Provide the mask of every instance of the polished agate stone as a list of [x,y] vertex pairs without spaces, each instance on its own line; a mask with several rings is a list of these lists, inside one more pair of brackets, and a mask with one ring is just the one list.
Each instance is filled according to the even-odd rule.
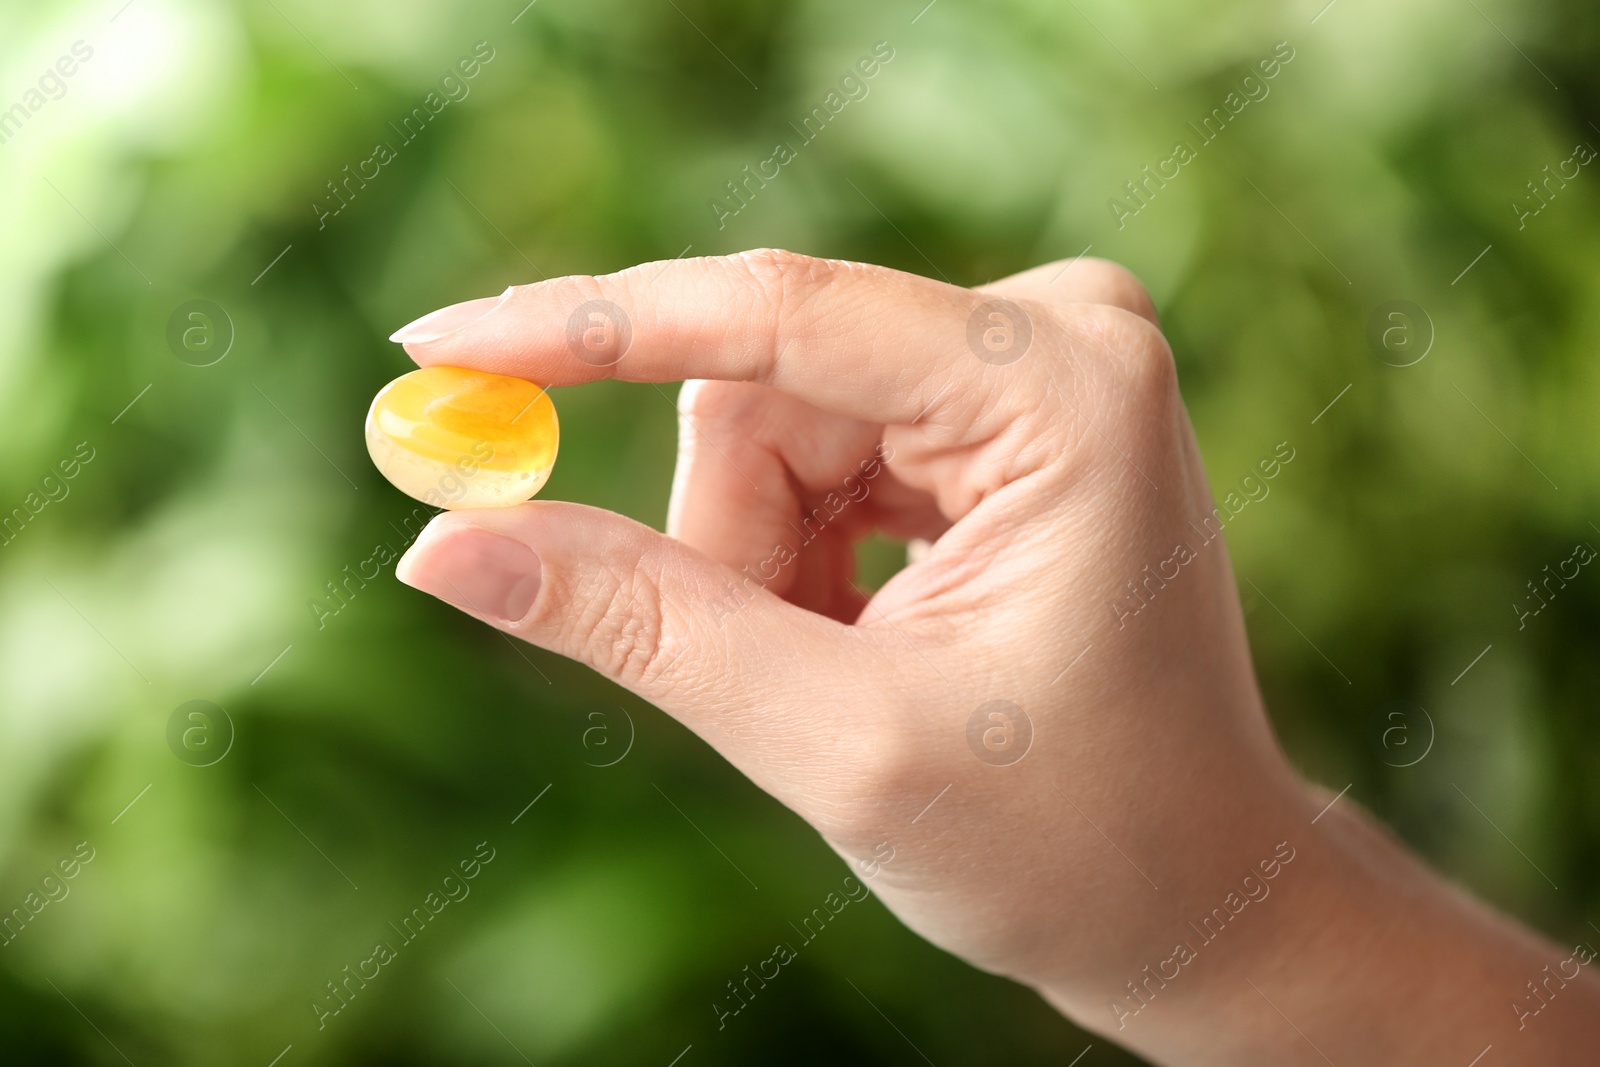
[[544,486],[556,459],[559,431],[555,408],[543,388],[528,380],[457,367],[432,366],[413,371],[389,383],[374,398],[366,420],[365,438],[373,463],[388,480],[407,495],[434,506],[450,509],[508,506],[528,500]]

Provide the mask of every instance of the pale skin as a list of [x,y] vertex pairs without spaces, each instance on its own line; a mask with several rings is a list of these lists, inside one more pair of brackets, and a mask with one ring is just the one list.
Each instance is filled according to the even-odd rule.
[[[1053,263],[972,291],[883,268],[766,250],[543,282],[441,310],[396,334],[419,365],[463,365],[562,387],[602,379],[680,382],[681,444],[666,534],[607,511],[556,501],[439,515],[398,565],[399,578],[520,639],[587,664],[684,723],[757,784],[805,818],[909,928],[974,965],[1029,985],[1076,1023],[1164,1065],[1419,1065],[1482,1066],[1592,1064],[1600,1046],[1600,963],[1527,930],[1443,881],[1346,797],[1304,782],[1282,754],[1262,705],[1226,547],[1194,532],[1213,505],[1168,348],[1149,297],[1126,270],[1099,260]],[[931,545],[869,599],[853,582],[851,543],[873,530]],[[980,758],[967,729],[976,708],[1000,699],[1024,710],[1034,737],[1020,761]],[[996,297],[1014,302],[1033,338],[1014,362],[980,359],[968,336],[974,309]],[[632,325],[627,351],[580,360],[568,343],[569,316],[588,300],[612,301]],[[1131,616],[1112,607],[1172,555],[1181,542],[1194,552]],[[831,493],[849,500],[808,544],[795,531]]]

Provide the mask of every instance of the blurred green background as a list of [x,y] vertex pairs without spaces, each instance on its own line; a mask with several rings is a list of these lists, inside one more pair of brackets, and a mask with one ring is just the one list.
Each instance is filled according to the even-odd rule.
[[[403,548],[414,509],[367,462],[360,427],[371,394],[411,364],[386,335],[426,310],[537,278],[765,245],[878,262],[971,285],[1089,248],[1140,273],[1161,309],[1218,497],[1283,440],[1297,458],[1228,528],[1263,684],[1287,749],[1308,774],[1370,806],[1450,875],[1570,945],[1600,920],[1599,577],[1587,567],[1534,616],[1527,586],[1600,537],[1600,201],[1595,163],[1536,200],[1527,185],[1600,140],[1600,12],[1579,0],[1199,4],[1193,0],[736,3],[732,0],[152,1],[2,5],[0,17],[0,510],[14,518],[0,544],[0,909],[65,890],[0,946],[0,1040],[6,1062],[68,1064],[642,1064],[845,1063],[1036,1064],[1137,1062],[1057,1017],[1026,990],[967,968],[904,931],[875,901],[851,907],[750,1008],[719,1030],[711,1004],[848,873],[816,836],[674,723],[583,669],[504,638],[380,573],[320,624],[309,603],[384,546]],[[673,387],[605,383],[557,392],[565,440],[546,496],[610,507],[661,525],[674,455]],[[495,859],[323,1029],[311,1004],[483,842]],[[808,144],[793,129],[879,41],[894,55]],[[1193,130],[1283,40],[1294,54],[1215,139],[1201,147]],[[733,217],[725,186],[781,142],[797,155]],[[1197,155],[1140,206],[1122,188],[1182,139]],[[384,141],[395,153],[335,216],[329,187]],[[168,744],[174,710],[195,699],[224,708],[197,735]],[[447,101],[408,142],[401,124],[433,91]],[[68,882],[44,880],[83,841],[94,856]],[[479,46],[475,77],[440,82]],[[866,563],[881,582],[894,554],[880,545]]]

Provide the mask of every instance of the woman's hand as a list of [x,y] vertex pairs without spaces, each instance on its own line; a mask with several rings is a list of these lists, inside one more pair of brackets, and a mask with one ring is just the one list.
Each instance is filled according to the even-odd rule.
[[[809,821],[912,929],[979,966],[1032,985],[1079,1022],[1168,1063],[1465,1063],[1516,1020],[1506,1006],[1555,954],[1449,894],[1342,803],[1326,813],[1281,756],[1258,695],[1230,565],[1168,351],[1147,295],[1123,269],[1094,259],[1051,264],[974,291],[876,267],[761,251],[633,268],[604,278],[558,278],[439,311],[396,334],[418,363],[469,366],[561,387],[605,378],[659,383],[684,379],[680,454],[667,536],[615,514],[561,501],[438,516],[400,564],[399,577],[520,638],[588,664],[684,722],[758,784]],[[1506,985],[1465,994],[1432,971],[1392,993],[1414,1013],[1397,1026],[1381,1025],[1383,980],[1354,979],[1376,947],[1413,954],[1471,936],[1500,938],[1474,955]],[[874,530],[932,544],[870,599],[853,582],[852,542]],[[1527,1027],[1560,1033],[1557,1004]],[[1340,1023],[1349,1012],[1374,1019],[1368,1031]]]

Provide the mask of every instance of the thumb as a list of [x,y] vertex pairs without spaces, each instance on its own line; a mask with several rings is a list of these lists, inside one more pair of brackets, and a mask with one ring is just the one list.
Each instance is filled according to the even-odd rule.
[[447,512],[436,517],[396,566],[398,580],[455,606],[509,634],[588,665],[702,733],[719,718],[765,716],[789,702],[788,694],[816,688],[815,667],[824,664],[837,681],[852,642],[842,625],[790,605],[768,591],[754,566],[738,573],[640,523],[605,510],[564,502],[532,502],[515,507]]

